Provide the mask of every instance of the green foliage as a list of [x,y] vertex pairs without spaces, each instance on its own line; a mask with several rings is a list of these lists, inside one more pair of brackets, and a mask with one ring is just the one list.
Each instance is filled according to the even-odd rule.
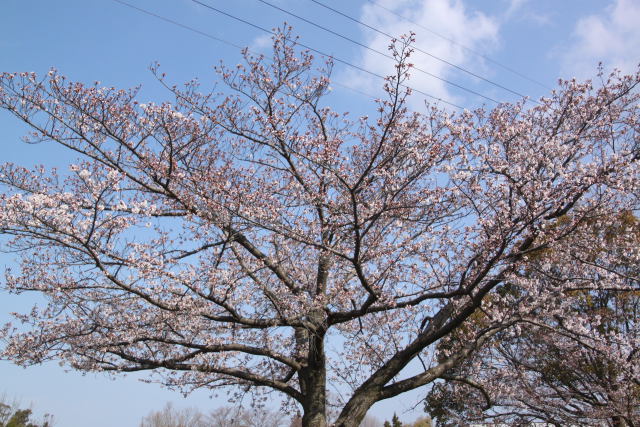
[[16,404],[10,405],[4,402],[0,402],[0,427],[51,427],[50,421],[46,419],[50,417],[47,415],[42,423],[31,420],[32,412],[30,409],[19,409]]
[[399,420],[398,416],[394,412],[391,422],[385,420],[384,427],[403,427],[403,423]]
[[5,427],[36,427],[28,421],[32,411],[28,409],[23,410],[18,410],[14,412],[12,416],[7,423]]
[[432,427],[432,423],[430,417],[421,417],[416,420],[412,423],[403,423],[395,413],[394,414],[391,421],[385,421],[383,426],[386,427]]

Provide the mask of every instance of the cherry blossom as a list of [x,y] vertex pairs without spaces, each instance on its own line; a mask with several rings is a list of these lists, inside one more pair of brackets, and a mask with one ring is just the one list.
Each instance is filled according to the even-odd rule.
[[[3,329],[2,356],[25,366],[53,359],[79,370],[115,372],[150,371],[154,379],[179,390],[234,388],[240,393],[274,390],[302,408],[304,426],[325,427],[329,387],[339,391],[337,427],[356,427],[374,403],[432,383],[472,356],[484,343],[509,330],[563,291],[579,287],[628,288],[628,280],[618,272],[573,256],[567,242],[588,246],[590,237],[579,231],[586,222],[606,222],[620,212],[638,209],[638,76],[606,76],[598,85],[567,80],[532,109],[523,102],[457,113],[431,106],[418,113],[407,108],[410,37],[393,43],[391,51],[398,61],[369,117],[351,118],[326,106],[323,97],[330,89],[331,60],[320,63],[308,52],[298,50],[288,29],[274,38],[273,60],[245,53],[245,64],[216,69],[227,89],[218,93],[201,93],[197,80],[175,87],[154,67],[158,80],[173,96],[173,102],[139,103],[136,91],[69,82],[55,70],[41,79],[31,72],[0,74],[0,107],[32,127],[29,142],[54,141],[79,158],[67,170],[27,169],[10,163],[0,166],[0,231],[9,238],[6,248],[15,252],[21,268],[7,273],[6,286],[10,292],[36,291],[46,295],[50,304],[16,316],[16,323]],[[538,276],[524,274],[541,250],[555,250],[563,268],[540,266],[541,271],[559,275],[553,288]],[[500,302],[500,288],[512,282],[531,296],[509,305]],[[435,350],[454,335],[462,344],[453,352]],[[487,314],[482,328],[468,327],[479,311]],[[419,373],[405,368],[415,360],[423,365]],[[577,325],[569,325],[570,334],[583,333]],[[602,281],[582,279],[600,274]],[[518,392],[505,384],[505,394]],[[638,249],[628,249],[637,260]]]

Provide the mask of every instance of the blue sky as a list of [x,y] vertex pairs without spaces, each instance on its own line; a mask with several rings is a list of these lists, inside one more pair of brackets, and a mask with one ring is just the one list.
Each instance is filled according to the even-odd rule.
[[[422,92],[467,108],[496,105],[489,98],[499,101],[517,101],[515,94],[446,64],[444,60],[513,91],[535,98],[548,93],[560,77],[593,78],[600,60],[607,70],[616,67],[628,72],[636,70],[640,57],[640,0],[497,0],[481,2],[466,0],[378,0],[379,6],[364,0],[341,1],[325,0],[321,1],[392,36],[415,31],[418,48],[434,56],[416,52],[411,62],[433,76],[416,71],[409,85]],[[124,87],[143,85],[139,100],[161,99],[166,95],[147,69],[156,60],[171,81],[179,83],[198,76],[206,88],[216,83],[212,67],[221,60],[233,65],[241,60],[238,49],[174,24],[178,23],[241,46],[268,53],[269,35],[188,0],[127,0],[130,4],[175,21],[170,23],[111,0],[80,1],[4,0],[0,17],[0,71],[32,71],[44,73],[54,66],[72,80]],[[0,360],[0,391],[34,405],[35,410],[54,413],[59,426],[135,426],[151,409],[159,409],[170,399],[180,406],[196,406],[204,410],[226,403],[223,397],[211,400],[206,392],[196,393],[185,399],[154,384],[141,383],[134,376],[111,378],[89,374],[67,373],[54,362],[25,370]],[[392,63],[363,46],[384,52],[388,39],[308,0],[269,0],[274,4],[359,42],[359,46],[254,0],[201,0],[207,4],[269,29],[290,22],[305,44],[377,74],[388,74]],[[75,159],[51,144],[27,145],[19,140],[27,129],[3,111],[0,115],[0,161],[63,167]],[[371,113],[372,103],[362,92],[375,96],[380,94],[381,80],[336,62],[333,76],[335,83],[327,102],[337,110],[363,114]],[[38,297],[28,296],[13,297],[0,292],[0,324],[9,320],[8,311],[26,311]],[[419,394],[374,406],[373,415],[383,419],[395,411],[400,414],[417,403]],[[11,254],[0,254],[0,267],[11,267],[13,260]],[[416,92],[411,107],[423,108],[424,96]],[[486,97],[481,97],[444,82],[442,78]],[[408,420],[420,414],[415,412],[404,415]],[[400,18],[396,14],[408,17],[413,23]]]

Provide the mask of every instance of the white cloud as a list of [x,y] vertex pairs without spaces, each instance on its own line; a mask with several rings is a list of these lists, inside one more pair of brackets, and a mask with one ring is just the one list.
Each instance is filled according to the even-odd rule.
[[508,17],[510,17],[521,10],[524,5],[524,4],[528,2],[528,0],[509,0],[509,6],[504,14]]
[[266,48],[271,48],[273,42],[272,35],[265,33],[254,38],[250,44],[250,49],[255,51],[270,50]]
[[563,54],[563,72],[580,78],[594,76],[598,62],[603,62],[606,70],[617,68],[625,72],[634,72],[637,68],[640,61],[640,0],[614,0],[601,14],[588,16],[578,21],[574,29],[573,42]]
[[530,0],[506,0],[508,6],[503,14],[502,19],[503,22],[508,21],[520,21],[532,23],[538,26],[546,26],[550,24],[551,20],[550,16],[534,10]]
[[[419,25],[415,25],[373,4],[364,4],[360,20],[393,36],[399,36],[412,31],[416,33],[417,47],[449,62],[477,71],[478,67],[482,68],[482,60],[477,56],[471,54],[461,46],[485,51],[497,43],[498,21],[480,12],[472,12],[467,10],[462,0],[377,0],[382,6],[408,18]],[[447,83],[414,70],[409,85],[437,97],[458,103],[464,103],[463,95],[459,91],[454,94],[451,87]],[[410,61],[417,67],[443,78],[450,78],[454,72],[453,68],[441,61],[415,51]],[[378,74],[387,75],[393,73],[393,62],[373,52],[363,49],[357,64]],[[377,90],[383,85],[380,80],[355,71],[348,71],[345,76],[351,86],[374,93],[381,93]],[[366,30],[365,44],[376,50],[387,52],[389,41],[386,36]],[[424,96],[418,94],[414,95],[416,107],[423,105]],[[459,72],[451,79],[457,81],[466,81],[465,85],[473,85],[468,79],[461,79]],[[433,33],[437,33],[457,42],[452,43]],[[431,32],[422,27],[429,28]]]

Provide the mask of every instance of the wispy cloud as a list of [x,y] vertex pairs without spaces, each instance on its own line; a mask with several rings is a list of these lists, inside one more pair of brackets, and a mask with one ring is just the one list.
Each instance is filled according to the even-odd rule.
[[261,51],[265,50],[269,51],[269,49],[273,44],[272,34],[265,34],[260,35],[253,39],[250,45],[250,49],[256,51]]
[[531,0],[505,0],[508,5],[502,17],[502,21],[523,21],[532,23],[539,26],[547,26],[551,21],[550,17],[546,14],[540,13],[539,11],[535,11],[531,4]]
[[[412,31],[416,33],[417,47],[449,62],[476,70],[483,65],[479,57],[471,54],[462,46],[486,51],[497,43],[498,25],[497,20],[480,12],[468,10],[462,0],[377,0],[382,6],[408,18],[419,25],[415,25],[373,4],[367,3],[362,9],[361,20],[393,36],[399,36]],[[454,92],[451,87],[441,80],[414,71],[410,82],[411,86],[437,97],[459,103],[464,102],[463,95]],[[411,60],[416,66],[442,78],[447,78],[453,75],[454,69],[443,62],[416,51]],[[363,49],[357,63],[367,69],[382,75],[390,74],[393,70],[393,63],[373,52]],[[347,78],[351,84],[363,90],[374,91],[382,86],[380,81],[356,72],[347,72]],[[373,49],[386,52],[390,41],[386,36],[366,30],[365,43]],[[457,43],[453,43],[433,33],[442,35]],[[416,101],[422,105],[422,100],[417,94]]]
[[562,59],[563,73],[582,78],[594,76],[598,62],[602,62],[606,70],[616,68],[626,72],[636,71],[640,60],[640,3],[636,0],[614,0],[601,14],[589,15],[579,20],[574,29],[572,42],[563,52]]
[[524,5],[524,4],[528,2],[528,0],[510,0],[508,1],[509,5],[505,13],[506,17],[510,17],[520,11]]

